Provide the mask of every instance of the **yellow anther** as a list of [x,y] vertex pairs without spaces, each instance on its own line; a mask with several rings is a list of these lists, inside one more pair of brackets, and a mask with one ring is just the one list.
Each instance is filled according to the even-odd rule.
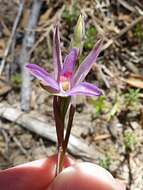
[[65,82],[61,82],[61,86],[63,91],[65,91],[69,90],[69,81],[63,81]]

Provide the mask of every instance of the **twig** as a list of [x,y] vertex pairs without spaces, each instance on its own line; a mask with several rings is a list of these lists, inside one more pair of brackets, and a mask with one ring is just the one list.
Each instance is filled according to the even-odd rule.
[[97,141],[104,140],[112,137],[110,136],[112,135],[107,134],[103,134],[101,135],[95,136],[94,140]]
[[122,0],[118,0],[121,5],[128,10],[132,12],[135,12],[135,8],[128,4],[126,1]]
[[42,35],[36,42],[31,49],[29,53],[30,56],[33,52],[38,46],[49,34],[52,29],[52,25],[48,27],[47,26],[47,31],[43,34]]
[[5,65],[6,59],[10,50],[12,42],[15,36],[15,33],[21,17],[23,12],[24,5],[24,1],[22,0],[21,0],[19,6],[18,12],[13,26],[11,35],[8,42],[7,46],[5,50],[3,59],[1,63],[0,70],[0,76],[2,73]]
[[29,158],[29,154],[28,153],[25,149],[21,143],[17,138],[17,137],[11,135],[11,136],[13,140],[19,148],[24,155],[28,158]]
[[6,133],[5,129],[1,128],[0,127],[0,132],[1,132],[4,138],[5,142],[5,152],[7,153],[6,157],[8,158],[8,155],[7,157],[9,150],[9,142],[10,140],[7,133]]
[[122,29],[118,35],[117,35],[112,39],[111,39],[103,46],[102,51],[106,49],[115,42],[117,42],[115,41],[127,32],[132,28],[138,23],[142,20],[143,20],[143,15],[142,15],[137,18],[130,24],[126,27]]
[[60,19],[65,7],[65,5],[63,5],[61,9],[58,10],[58,11],[51,19],[47,20],[47,21],[42,27],[38,27],[40,28],[35,31],[40,32],[44,32],[36,42],[32,48],[31,49],[29,53],[30,56],[32,52],[33,54],[33,52],[37,47],[49,34],[53,27],[53,23],[56,23],[59,19],[60,21]]
[[97,71],[98,70],[101,77],[105,84],[107,88],[110,88],[110,85],[106,77],[102,71],[102,67],[98,65],[97,67]]
[[142,20],[143,20],[143,15],[140,16],[133,21],[133,22],[126,27],[120,31],[120,33],[114,38],[116,39],[120,38],[120,37],[130,30],[132,28],[138,23]]
[[19,58],[19,62],[21,66],[22,74],[22,78],[21,95],[21,109],[24,111],[29,111],[30,107],[30,103],[31,89],[31,77],[29,73],[25,70],[25,65],[29,62],[30,58],[29,52],[33,45],[35,40],[35,29],[38,21],[41,5],[42,4],[41,1],[37,0],[33,0],[33,2],[29,18],[25,35],[23,42],[21,53]]
[[126,157],[128,166],[129,176],[128,183],[129,181],[129,186],[130,188],[133,182],[133,177],[131,163],[131,157],[130,152],[126,151]]

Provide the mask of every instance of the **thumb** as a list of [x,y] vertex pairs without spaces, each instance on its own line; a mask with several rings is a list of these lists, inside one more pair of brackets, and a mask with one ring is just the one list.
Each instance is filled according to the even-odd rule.
[[74,190],[72,189],[79,190],[125,190],[125,188],[123,187],[118,183],[116,181],[108,171],[101,167],[97,165],[91,163],[87,163],[85,162],[83,163],[79,163],[69,167],[65,169],[56,177],[47,190]]

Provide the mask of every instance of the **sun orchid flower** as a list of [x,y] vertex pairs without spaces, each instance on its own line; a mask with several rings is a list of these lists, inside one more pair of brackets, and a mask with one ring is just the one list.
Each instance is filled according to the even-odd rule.
[[54,77],[53,77],[45,70],[39,66],[35,64],[27,64],[26,67],[30,73],[40,80],[42,85],[47,89],[47,91],[57,96],[65,97],[77,95],[96,96],[102,95],[101,94],[101,92],[99,88],[92,84],[84,81],[85,78],[95,62],[100,52],[102,45],[102,40],[98,41],[95,46],[89,54],[83,61],[80,65],[77,70],[75,70],[75,66],[78,56],[78,52],[77,48],[72,48],[69,53],[66,57],[65,57],[63,65],[62,62],[60,45],[59,30],[58,25],[56,25],[54,29],[53,40],[53,59],[54,73]]

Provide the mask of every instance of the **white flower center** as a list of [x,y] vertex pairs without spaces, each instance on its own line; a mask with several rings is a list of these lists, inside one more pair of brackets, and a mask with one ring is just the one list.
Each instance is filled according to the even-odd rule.
[[70,83],[68,78],[64,76],[61,76],[60,79],[60,84],[61,90],[66,92],[67,91],[70,89]]

